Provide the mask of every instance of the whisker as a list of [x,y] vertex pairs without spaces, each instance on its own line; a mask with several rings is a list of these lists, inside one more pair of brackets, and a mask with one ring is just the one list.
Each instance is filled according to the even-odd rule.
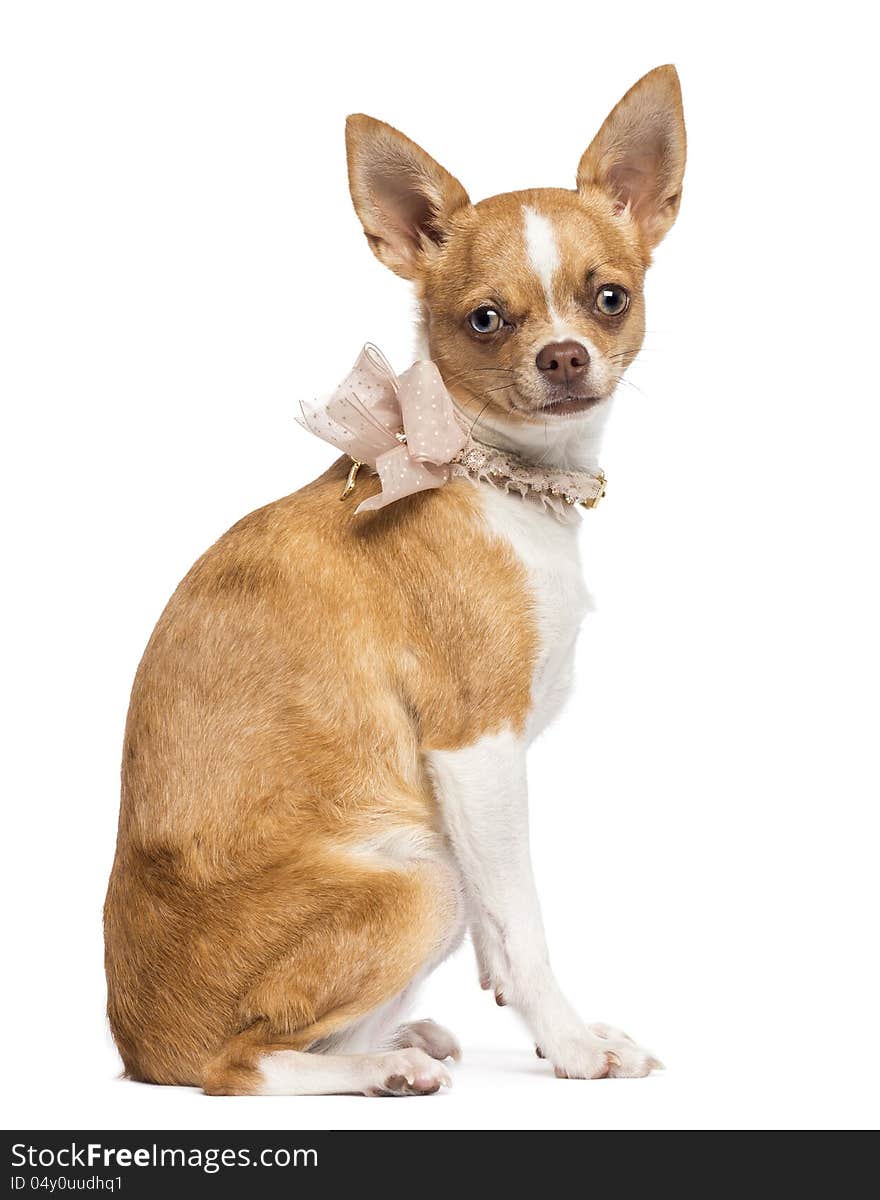
[[515,369],[499,366],[494,366],[490,367],[481,367],[469,368],[449,377],[447,381],[464,378],[473,375],[490,372],[496,373],[515,374]]
[[509,389],[514,388],[516,384],[508,383],[492,388],[481,389],[481,395],[491,394],[497,392]]
[[549,420],[546,414],[543,418],[543,422],[545,439],[545,450],[536,461],[535,465],[540,465],[549,453],[551,449],[549,435]]
[[491,402],[488,399],[480,410],[469,428],[467,436],[469,441],[472,437],[474,429]]
[[[443,380],[448,389],[456,383],[474,384],[476,386],[480,385],[486,375],[480,376],[468,371],[461,371],[458,373],[448,377]],[[497,370],[491,367],[481,368],[486,373],[490,373],[502,380],[505,376],[514,378],[516,371],[511,371],[506,367],[498,367]]]
[[617,378],[617,384],[624,384],[634,389],[642,396],[646,399],[650,399],[645,391],[631,380],[619,375]]
[[631,347],[619,352],[607,356],[608,359],[613,361],[627,356],[631,354],[636,354],[652,352],[656,352],[660,348],[642,347]]

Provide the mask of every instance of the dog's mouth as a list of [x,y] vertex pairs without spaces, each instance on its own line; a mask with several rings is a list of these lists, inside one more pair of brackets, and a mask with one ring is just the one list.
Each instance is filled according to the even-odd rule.
[[535,422],[549,418],[562,419],[582,415],[601,405],[608,399],[607,395],[568,393],[564,393],[537,401],[521,394],[515,394],[511,401],[511,410],[527,421]]
[[566,416],[585,412],[602,402],[605,397],[590,395],[568,395],[555,399],[545,401],[536,411],[535,415]]

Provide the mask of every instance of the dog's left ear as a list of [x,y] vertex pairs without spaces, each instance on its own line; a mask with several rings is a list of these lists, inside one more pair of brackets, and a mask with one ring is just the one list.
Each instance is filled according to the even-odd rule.
[[679,80],[674,65],[657,67],[644,76],[628,91],[611,112],[581,159],[577,175],[578,190],[585,192],[597,186],[611,195],[622,208],[627,208],[640,227],[649,250],[657,245],[672,225],[679,209],[686,155],[686,137]]
[[346,141],[350,189],[354,206],[370,245],[377,257],[395,273],[407,279],[415,279],[426,259],[446,237],[450,216],[470,203],[467,193],[458,181],[415,143],[391,126],[363,114],[348,116],[346,123]]

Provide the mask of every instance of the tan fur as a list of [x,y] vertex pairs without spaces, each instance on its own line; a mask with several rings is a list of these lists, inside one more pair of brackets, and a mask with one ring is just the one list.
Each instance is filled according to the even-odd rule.
[[[255,1091],[258,1059],[274,1048],[305,1050],[344,1030],[399,993],[446,949],[461,925],[460,881],[445,859],[443,835],[423,763],[426,751],[459,749],[506,727],[521,733],[527,720],[538,645],[528,580],[508,544],[489,534],[474,485],[461,479],[373,514],[355,515],[356,501],[379,489],[375,477],[359,480],[356,500],[338,500],[348,463],[340,460],[318,481],[240,521],[198,561],[176,591],[151,638],[134,682],[125,740],[118,844],[105,910],[109,1021],[129,1076],[145,1081],[200,1085],[215,1093]],[[622,101],[581,161],[579,191],[536,190],[471,204],[461,185],[409,139],[370,117],[350,118],[347,134],[352,195],[373,251],[392,269],[415,281],[425,312],[431,352],[460,405],[475,418],[489,406],[512,426],[532,420],[541,406],[534,368],[535,348],[549,337],[548,300],[525,258],[522,206],[529,205],[552,219],[562,255],[552,298],[560,315],[623,372],[643,335],[642,279],[661,226],[679,201],[684,150],[677,91],[665,67],[632,90],[642,115],[659,104],[668,115],[667,142],[655,137],[637,149],[656,203],[631,193],[619,148],[633,114]],[[468,329],[469,310],[488,300],[503,302],[517,328],[490,343]],[[591,307],[595,287],[610,280],[628,287],[633,300],[624,319],[605,319]]]

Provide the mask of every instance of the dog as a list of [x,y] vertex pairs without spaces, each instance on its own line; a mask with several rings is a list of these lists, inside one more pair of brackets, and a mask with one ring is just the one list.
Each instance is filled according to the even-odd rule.
[[[387,469],[344,456],[307,487],[240,520],[191,568],[158,622],[135,677],[126,727],[118,842],[104,911],[109,1020],[128,1078],[156,1083],[200,1086],[207,1094],[427,1094],[451,1083],[449,1061],[460,1054],[455,1037],[434,1022],[404,1020],[416,986],[471,932],[482,986],[519,1011],[555,1075],[583,1079],[644,1076],[661,1064],[620,1029],[582,1022],[552,975],[529,857],[525,751],[567,698],[577,631],[587,604],[576,542],[581,504],[591,508],[601,495],[600,440],[616,387],[644,336],[643,280],[653,251],[679,212],[687,144],[676,69],[664,65],[643,76],[616,105],[579,161],[575,190],[532,189],[472,203],[459,181],[398,130],[365,115],[351,116],[346,129],[350,191],[368,243],[380,262],[414,284],[420,308],[420,351],[463,444],[438,464],[412,455],[405,429],[387,452],[402,472],[427,470],[426,486],[386,494]],[[385,361],[368,353],[368,366],[400,397]]]

